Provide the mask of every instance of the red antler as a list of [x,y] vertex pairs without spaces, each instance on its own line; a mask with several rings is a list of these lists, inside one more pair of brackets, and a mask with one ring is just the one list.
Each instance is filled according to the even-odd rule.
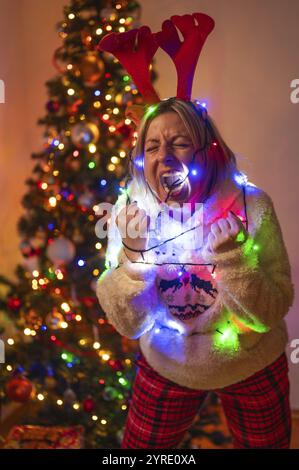
[[[177,88],[177,97],[186,100],[190,100],[192,88],[193,79],[197,62],[201,51],[207,37],[214,27],[214,21],[210,16],[200,13],[194,13],[194,14],[181,16],[177,15],[171,16],[171,19],[163,22],[161,31],[155,34],[158,44],[172,59],[176,67],[178,81]],[[183,34],[184,41],[181,43],[178,33],[175,27]],[[193,21],[196,20],[198,24]]]
[[148,26],[143,26],[138,29],[133,29],[123,33],[111,33],[102,38],[98,46],[98,49],[112,53],[119,61],[131,76],[136,86],[143,97],[145,102],[149,104],[155,103],[161,101],[153,87],[150,78],[149,66],[154,55],[158,47],[153,34]]

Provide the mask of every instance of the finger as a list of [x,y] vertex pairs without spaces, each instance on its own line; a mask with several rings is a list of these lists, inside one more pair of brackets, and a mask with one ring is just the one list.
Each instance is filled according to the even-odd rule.
[[207,243],[207,247],[212,251],[213,251],[216,241],[216,237],[211,231],[208,236]]
[[139,226],[140,237],[148,236],[147,235],[150,221],[150,217],[147,215],[145,215],[141,220]]
[[136,212],[140,210],[137,205],[138,204],[134,202],[130,204],[126,207],[127,211],[126,210],[127,214],[127,215],[132,216],[134,216]]
[[121,234],[125,233],[127,216],[127,207],[123,207],[118,214],[115,219],[115,222]]
[[218,224],[220,228],[223,235],[229,235],[230,227],[230,225],[226,218],[225,220],[224,218],[218,220]]
[[127,227],[127,236],[132,239],[136,240],[139,239],[146,238],[148,234],[149,216],[145,215],[146,216],[142,216],[143,215],[139,214],[130,221]]
[[228,222],[230,227],[230,233],[236,235],[240,230],[240,226],[238,222],[237,221],[234,216],[232,216],[229,212],[227,219]]
[[136,206],[132,203],[123,207],[119,212],[115,220],[118,227],[121,225],[121,226],[126,225],[127,221],[128,215],[132,215],[134,214],[136,210]]
[[130,231],[134,231],[134,238],[136,235],[135,228],[140,219],[147,213],[143,210],[139,209],[135,203],[131,203],[123,208],[119,213],[116,219],[117,226],[121,234],[122,238],[127,237]]
[[217,221],[215,224],[214,222],[211,226],[211,231],[215,236],[220,235],[221,232],[220,227],[219,228]]

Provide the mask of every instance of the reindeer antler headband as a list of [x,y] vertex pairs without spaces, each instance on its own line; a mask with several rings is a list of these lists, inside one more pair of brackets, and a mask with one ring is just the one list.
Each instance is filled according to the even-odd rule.
[[[161,101],[151,82],[149,66],[158,48],[161,47],[171,58],[175,64],[177,75],[177,92],[176,97],[186,101],[190,101],[195,70],[199,56],[207,37],[214,27],[214,20],[208,15],[201,13],[193,13],[180,16],[175,14],[169,19],[164,21],[162,25],[162,31],[153,34],[148,26],[144,26],[122,33],[111,33],[102,38],[98,46],[101,51],[106,51],[112,53],[119,61],[131,76],[140,93],[143,97],[146,104],[153,104]],[[180,31],[183,37],[182,43],[176,28]]]

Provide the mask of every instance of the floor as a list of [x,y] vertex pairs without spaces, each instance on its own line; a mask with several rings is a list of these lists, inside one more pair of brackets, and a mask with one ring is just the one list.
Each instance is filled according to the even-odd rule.
[[[221,449],[232,448],[230,434],[227,426],[225,417],[220,404],[216,401],[208,404],[201,412],[200,418],[196,419],[192,427],[187,434],[185,439],[180,447],[184,448],[215,449]],[[20,407],[5,420],[0,426],[0,449],[11,427],[21,421],[23,412],[22,407]],[[292,432],[291,449],[299,449],[299,410],[297,410],[292,412]]]

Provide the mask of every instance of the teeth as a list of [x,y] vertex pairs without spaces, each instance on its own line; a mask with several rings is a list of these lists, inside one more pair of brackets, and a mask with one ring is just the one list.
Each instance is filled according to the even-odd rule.
[[183,182],[183,176],[181,172],[173,171],[171,172],[167,172],[162,175],[161,178],[163,186],[165,186],[170,189],[178,188]]
[[183,187],[184,182],[184,177],[183,173],[177,170],[172,170],[174,171],[169,171],[162,174],[160,178],[162,186],[166,193],[172,192],[171,193],[171,195],[174,196],[178,195],[181,191]]

